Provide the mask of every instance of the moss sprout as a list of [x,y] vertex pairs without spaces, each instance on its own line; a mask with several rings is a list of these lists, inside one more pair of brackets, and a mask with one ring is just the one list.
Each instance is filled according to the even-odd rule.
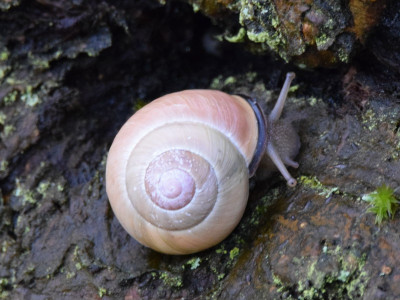
[[200,266],[201,260],[199,257],[195,257],[193,258],[188,261],[187,262],[188,265],[190,265],[190,269],[193,270],[197,269]]
[[380,186],[377,190],[369,194],[364,195],[361,199],[370,203],[370,208],[369,206],[368,212],[374,213],[376,216],[375,222],[378,224],[381,224],[383,220],[389,217],[393,217],[398,207],[398,202],[395,197],[393,189],[385,185]]
[[229,252],[230,259],[232,260],[238,256],[240,251],[239,248],[235,247]]

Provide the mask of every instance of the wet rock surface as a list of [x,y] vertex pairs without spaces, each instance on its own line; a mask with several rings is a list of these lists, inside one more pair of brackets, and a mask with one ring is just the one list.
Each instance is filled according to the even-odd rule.
[[[369,110],[375,114],[377,127],[349,115],[338,119],[323,113],[318,107],[321,103],[311,108],[307,107],[307,119],[301,127],[314,134],[301,137],[306,145],[311,145],[312,153],[302,152],[299,160],[303,163],[298,171],[301,173],[300,188],[285,193],[287,197],[271,217],[264,228],[239,259],[223,285],[221,296],[226,299],[237,298],[263,298],[266,294],[268,299],[286,298],[295,299],[396,299],[399,294],[398,283],[399,277],[396,270],[396,262],[400,253],[395,249],[399,241],[399,221],[396,217],[380,226],[375,225],[374,215],[367,213],[365,202],[360,200],[360,195],[366,193],[382,182],[388,183],[395,187],[399,187],[399,163],[393,156],[398,157],[398,136],[394,145],[390,145],[390,137],[396,130],[395,124],[400,112],[397,105],[384,107],[381,99],[377,108],[371,100]],[[387,118],[393,112],[394,119]],[[308,170],[315,170],[309,175]],[[266,195],[272,193],[266,190]],[[277,202],[283,201],[278,197]]]
[[[350,65],[334,70],[296,71],[297,76],[284,113],[298,129],[302,142],[299,157],[300,168],[294,172],[300,184],[292,190],[279,175],[266,182],[253,181],[248,207],[238,227],[225,241],[213,248],[194,255],[182,256],[163,255],[142,247],[124,231],[114,216],[108,203],[104,182],[105,160],[114,135],[129,116],[146,102],[168,92],[191,88],[215,88],[234,93],[246,93],[265,100],[264,107],[271,107],[277,96],[286,72],[295,68],[262,56],[254,56],[224,43],[213,44],[207,39],[214,28],[208,19],[193,13],[192,8],[184,3],[172,2],[164,6],[150,1],[106,2],[78,1],[48,2],[0,1],[0,190],[0,299],[155,299],[185,298],[252,299],[399,299],[400,273],[397,264],[400,258],[399,213],[377,225],[362,196],[385,184],[396,190],[395,196],[400,199],[400,82],[395,55],[388,48],[365,50]],[[398,14],[390,10],[374,36],[379,37],[379,30],[398,25]],[[390,45],[398,45],[393,37]]]

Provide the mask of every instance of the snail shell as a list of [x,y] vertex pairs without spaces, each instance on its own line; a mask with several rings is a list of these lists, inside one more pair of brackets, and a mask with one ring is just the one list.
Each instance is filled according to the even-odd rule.
[[138,111],[126,122],[117,135],[111,147],[107,161],[106,174],[106,189],[113,210],[118,219],[127,232],[142,244],[160,252],[171,254],[186,254],[200,251],[215,245],[229,235],[240,221],[246,206],[249,190],[249,166],[254,164],[254,157],[260,148],[267,148],[267,141],[261,138],[266,135],[259,131],[260,123],[251,105],[241,97],[213,90],[187,90],[164,96],[155,100]]

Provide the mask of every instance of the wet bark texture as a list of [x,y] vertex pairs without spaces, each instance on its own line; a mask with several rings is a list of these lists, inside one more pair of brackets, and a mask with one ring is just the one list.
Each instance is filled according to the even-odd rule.
[[[168,299],[172,298],[265,299],[398,299],[400,295],[400,213],[378,226],[361,197],[385,184],[395,189],[400,185],[400,3],[388,0],[386,9],[350,63],[333,69],[303,71],[267,56],[249,54],[239,45],[217,41],[211,37],[226,30],[216,25],[221,16],[211,20],[193,12],[193,7],[183,2],[168,2],[165,6],[153,1],[94,1],[86,0],[46,1],[0,0],[0,299]],[[279,175],[265,183],[253,182],[248,207],[237,229],[224,241],[212,249],[188,256],[166,256],[142,247],[123,230],[111,211],[105,191],[104,176],[107,151],[117,131],[133,112],[152,99],[169,92],[190,88],[215,88],[234,93],[246,93],[258,97],[269,108],[275,100],[288,70],[295,70],[297,75],[285,112],[298,129],[303,144],[298,157],[300,168],[294,172],[299,182],[297,188],[289,189]]]

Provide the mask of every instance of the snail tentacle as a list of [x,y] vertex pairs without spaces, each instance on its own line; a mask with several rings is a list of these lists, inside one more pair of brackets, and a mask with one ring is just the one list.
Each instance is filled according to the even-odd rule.
[[282,175],[283,175],[287,182],[288,186],[294,187],[297,183],[297,181],[291,176],[282,160],[272,144],[273,143],[269,143],[267,146],[267,153],[268,155],[274,163]]
[[291,72],[287,73],[285,81],[277,101],[273,109],[269,115],[269,121],[271,122],[275,122],[280,118],[289,90],[292,81],[295,77],[295,73]]

